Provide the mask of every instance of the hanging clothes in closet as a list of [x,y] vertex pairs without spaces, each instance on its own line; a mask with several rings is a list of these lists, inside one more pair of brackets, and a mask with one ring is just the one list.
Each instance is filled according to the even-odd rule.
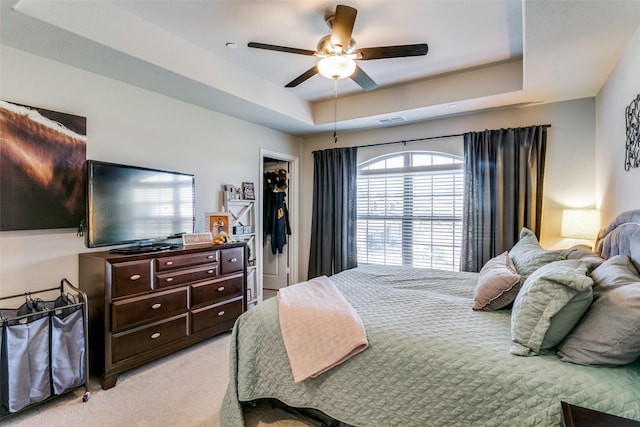
[[265,172],[263,178],[263,224],[264,242],[267,242],[267,236],[271,236],[272,222],[272,206],[273,202],[272,193],[274,193],[277,180],[278,174],[274,172]]
[[282,253],[283,248],[287,241],[287,235],[291,235],[288,211],[285,200],[286,196],[285,191],[287,187],[286,178],[286,171],[282,169],[277,172],[268,172],[264,174],[264,207],[263,214],[264,222],[263,226],[266,242],[266,236],[271,235],[271,249],[273,254]]

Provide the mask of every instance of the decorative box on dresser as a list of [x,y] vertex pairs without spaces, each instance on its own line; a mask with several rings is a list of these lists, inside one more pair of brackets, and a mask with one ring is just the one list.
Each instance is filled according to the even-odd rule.
[[236,319],[247,309],[246,293],[247,279],[246,246],[245,242],[221,245],[201,245],[166,251],[128,255],[100,252],[83,253],[79,255],[80,288],[88,295],[90,367],[93,373],[100,376],[103,390],[116,386],[118,374],[216,335],[232,329]]

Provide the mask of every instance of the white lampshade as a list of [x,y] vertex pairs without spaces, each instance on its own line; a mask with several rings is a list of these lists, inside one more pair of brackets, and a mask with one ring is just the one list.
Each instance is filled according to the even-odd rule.
[[319,73],[323,76],[330,79],[340,79],[348,77],[355,71],[356,65],[354,60],[345,56],[335,55],[331,55],[320,60],[317,65]]
[[600,226],[600,220],[599,211],[595,209],[565,209],[563,211],[561,231],[561,237],[577,239],[593,240],[595,238]]

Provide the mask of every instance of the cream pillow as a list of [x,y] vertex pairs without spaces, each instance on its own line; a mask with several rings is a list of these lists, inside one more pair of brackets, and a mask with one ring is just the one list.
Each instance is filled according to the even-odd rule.
[[491,311],[500,309],[505,307],[512,303],[516,296],[520,287],[521,276],[516,272],[515,267],[509,256],[508,252],[506,252],[489,260],[480,271],[474,294],[474,301],[473,310],[478,310]]

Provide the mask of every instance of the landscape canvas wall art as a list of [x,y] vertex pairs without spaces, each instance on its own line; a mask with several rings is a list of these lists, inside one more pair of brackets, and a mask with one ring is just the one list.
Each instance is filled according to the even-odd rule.
[[79,116],[42,109],[0,100],[0,231],[65,228],[78,228],[85,215],[85,193],[84,163],[86,159],[86,118]]

